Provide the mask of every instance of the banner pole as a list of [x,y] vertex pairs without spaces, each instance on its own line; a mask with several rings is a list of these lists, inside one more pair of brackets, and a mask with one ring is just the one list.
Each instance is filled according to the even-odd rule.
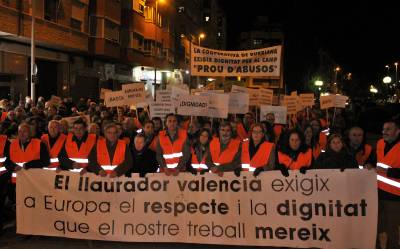
[[327,108],[326,111],[326,119],[328,127],[329,127],[329,118],[328,109],[330,108]]
[[333,126],[335,122],[336,112],[336,107],[334,107],[334,112],[333,116],[332,125]]

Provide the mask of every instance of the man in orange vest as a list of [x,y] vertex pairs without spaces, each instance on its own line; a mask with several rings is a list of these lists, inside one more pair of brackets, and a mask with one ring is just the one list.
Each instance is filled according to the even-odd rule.
[[211,171],[221,176],[223,175],[223,172],[230,171],[234,171],[236,176],[240,176],[241,166],[241,141],[238,139],[232,139],[232,127],[230,123],[221,123],[219,130],[219,138],[213,138],[210,144],[210,151],[211,155],[212,163]]
[[365,140],[364,131],[362,128],[355,126],[356,127],[352,127],[349,131],[348,138],[348,147],[349,151],[356,159],[359,166],[359,168],[366,168],[371,169],[376,164],[376,160],[375,153],[373,150],[371,145],[365,143]]
[[55,170],[58,168],[59,164],[58,156],[59,156],[61,150],[64,145],[67,136],[63,134],[60,133],[60,125],[59,121],[53,120],[51,120],[48,125],[48,134],[43,134],[41,138],[42,141],[47,145],[50,155],[50,166],[45,168],[46,169],[51,170]]
[[83,119],[79,118],[73,124],[72,133],[69,133],[67,137],[64,145],[59,155],[59,160],[61,169],[74,171],[82,174],[86,172],[86,168],[88,163],[88,158],[89,154],[93,147],[96,143],[96,134],[88,134],[87,129],[87,124]]
[[[179,174],[179,171],[185,171],[187,166],[189,163],[191,155],[190,148],[190,143],[187,134],[186,130],[178,129],[178,123],[176,115],[172,113],[166,115],[165,123],[166,127],[166,130],[160,131],[158,137],[156,148],[156,152],[157,160],[160,166],[160,170],[165,172],[166,175],[171,175],[171,173],[175,176]],[[192,169],[189,170],[192,172]]]
[[98,138],[96,146],[94,146],[89,155],[89,160],[88,171],[89,171],[104,177],[108,174],[112,178],[125,174],[132,166],[132,157],[128,146],[124,140],[118,139],[118,128],[114,123],[110,123],[105,126],[104,131],[104,138]]
[[248,139],[249,137],[249,133],[250,127],[256,122],[252,113],[249,112],[245,114],[243,120],[243,124],[242,122],[238,122],[236,126],[236,131],[238,136],[241,140]]
[[0,236],[2,235],[3,229],[4,211],[4,207],[6,195],[7,186],[10,178],[10,172],[8,172],[4,165],[4,163],[6,159],[5,152],[9,150],[10,143],[8,140],[6,135],[0,135]]
[[378,236],[380,247],[382,249],[400,249],[400,211],[399,213],[400,207],[400,125],[398,120],[391,120],[384,123],[382,132],[383,138],[378,141],[376,146],[378,183],[379,192],[378,193],[379,204],[378,221]]

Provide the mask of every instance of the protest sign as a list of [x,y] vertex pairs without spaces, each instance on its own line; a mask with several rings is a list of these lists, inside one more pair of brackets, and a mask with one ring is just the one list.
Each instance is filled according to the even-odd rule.
[[286,124],[287,122],[287,107],[285,106],[271,106],[261,105],[260,108],[260,114],[261,118],[260,119],[261,121],[266,120],[266,115],[270,113],[274,113],[275,119],[275,123],[278,124]]
[[284,96],[284,104],[287,108],[287,114],[291,115],[292,114],[296,114],[297,112],[297,95],[291,94],[293,95],[288,96]]
[[171,97],[172,103],[174,107],[178,107],[178,103],[180,96],[185,95],[190,95],[189,90],[181,87],[176,86],[172,86],[171,91]]
[[100,99],[105,99],[105,93],[108,92],[112,92],[112,90],[104,88],[101,88],[100,91]]
[[122,91],[123,91],[125,95],[126,105],[134,105],[138,103],[142,103],[145,102],[146,92],[145,93],[145,88],[143,83],[134,83],[132,84],[126,84],[122,85]]
[[306,94],[300,94],[299,97],[300,101],[300,105],[303,107],[310,107],[314,106],[315,102],[314,101],[314,95],[313,93],[310,93]]
[[17,233],[24,234],[65,237],[89,240],[100,240],[138,242],[171,242],[234,245],[309,248],[353,248],[374,249],[376,240],[377,203],[376,172],[367,170],[349,169],[343,172],[339,170],[312,170],[304,174],[292,170],[287,178],[278,171],[268,171],[254,179],[251,172],[243,172],[239,178],[227,171],[222,178],[214,174],[199,176],[184,173],[172,178],[161,174],[147,174],[146,178],[132,177],[109,178],[90,174],[82,175],[66,171],[59,173],[53,171],[38,169],[17,171]]
[[258,76],[279,78],[280,74],[281,50],[282,46],[277,46],[253,50],[235,51],[230,51],[216,50],[202,47],[192,44],[191,61],[191,75],[196,76],[205,76],[209,77],[216,76]]
[[175,113],[175,109],[172,105],[171,103],[155,102],[150,102],[149,106],[150,108],[150,117],[152,118],[157,117],[161,117],[159,118],[164,119],[167,114],[171,113]]
[[320,109],[325,109],[333,107],[341,108],[345,108],[348,97],[346,96],[341,95],[337,94],[339,95],[331,95],[321,96],[320,99]]
[[232,85],[231,92],[234,93],[248,93],[249,88],[244,87],[236,85]]
[[346,103],[348,99],[348,97],[343,95],[335,95],[334,102],[334,107],[340,108],[344,108],[346,107]]
[[219,94],[208,91],[206,92],[196,93],[202,96],[208,96],[209,100],[208,116],[214,118],[227,118],[228,114],[229,106],[229,94]]
[[229,93],[229,107],[228,111],[229,113],[238,114],[243,114],[248,112],[249,108],[249,94],[247,93]]
[[170,104],[172,104],[172,100],[171,97],[172,93],[171,90],[158,90],[156,93],[156,102]]
[[259,92],[259,105],[272,105],[273,103],[273,90],[271,89],[259,88],[261,89],[257,89]]
[[123,91],[114,91],[112,92],[105,92],[105,103],[106,107],[115,107],[122,106],[126,105],[126,96]]
[[210,99],[206,96],[200,96],[186,95],[182,95],[178,97],[177,114],[183,115],[194,116],[208,116],[209,100]]
[[252,106],[259,106],[260,98],[260,93],[259,89],[256,89],[248,88],[249,100],[249,105]]

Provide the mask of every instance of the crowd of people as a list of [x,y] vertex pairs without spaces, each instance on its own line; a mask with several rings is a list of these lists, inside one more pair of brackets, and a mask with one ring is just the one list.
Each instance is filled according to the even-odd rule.
[[[228,119],[212,119],[204,117],[179,116],[172,113],[167,115],[163,120],[157,116],[151,119],[147,109],[131,110],[125,107],[109,108],[100,103],[82,99],[76,105],[69,98],[56,103],[39,98],[35,106],[28,97],[16,105],[6,100],[1,100],[0,108],[0,235],[5,217],[4,202],[15,202],[15,184],[18,171],[22,169],[39,168],[58,171],[69,170],[87,174],[92,173],[105,177],[131,176],[136,173],[141,177],[158,172],[174,176],[183,173],[199,174],[212,173],[223,177],[224,172],[233,172],[237,177],[244,171],[250,171],[256,177],[266,171],[279,170],[286,178],[295,169],[304,174],[313,169],[337,169],[364,168],[376,171],[379,176],[397,183],[378,181],[379,192],[378,247],[382,249],[391,248],[400,248],[400,159],[400,131],[399,116],[383,123],[382,138],[375,144],[367,144],[366,132],[358,126],[346,125],[345,110],[337,109],[327,120],[325,115],[316,108],[301,111],[289,118],[288,125],[276,124],[274,113],[268,113],[264,121],[258,122],[259,113],[249,112],[243,115],[229,115]],[[65,118],[81,116],[70,125]]]

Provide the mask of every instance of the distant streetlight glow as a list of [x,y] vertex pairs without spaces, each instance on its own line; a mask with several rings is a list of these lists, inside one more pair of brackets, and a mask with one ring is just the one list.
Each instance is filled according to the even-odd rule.
[[317,80],[314,82],[315,86],[323,86],[323,81],[319,80]]
[[378,93],[378,89],[376,89],[372,84],[370,87],[370,92],[373,93]]
[[383,83],[388,84],[389,84],[393,81],[392,80],[390,76],[387,76],[383,78]]

